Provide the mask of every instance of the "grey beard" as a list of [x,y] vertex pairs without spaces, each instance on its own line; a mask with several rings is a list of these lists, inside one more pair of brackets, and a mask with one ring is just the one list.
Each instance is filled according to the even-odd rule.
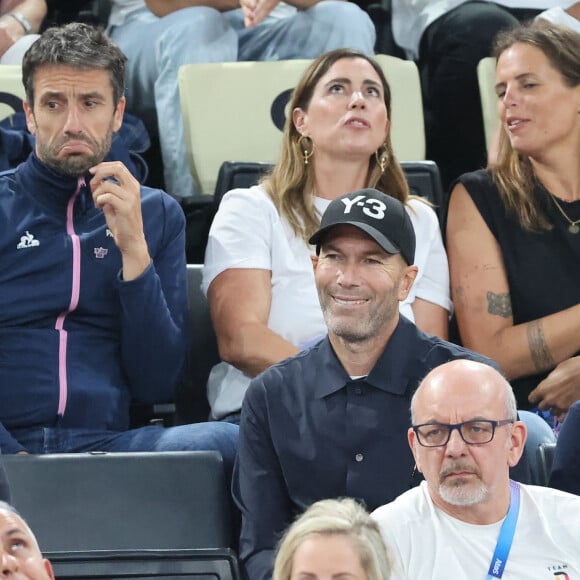
[[451,485],[439,484],[439,495],[448,504],[456,506],[468,506],[478,504],[485,500],[488,494],[488,490],[483,481],[479,480],[478,485],[476,489],[470,488],[470,485]]

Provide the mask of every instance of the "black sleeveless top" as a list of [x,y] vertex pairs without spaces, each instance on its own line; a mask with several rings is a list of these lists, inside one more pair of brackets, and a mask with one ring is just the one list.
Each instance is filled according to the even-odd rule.
[[[463,184],[499,245],[503,256],[509,286],[514,324],[525,323],[563,310],[580,303],[580,233],[573,234],[568,231],[569,224],[558,210],[546,189],[538,185],[534,192],[547,218],[554,226],[551,230],[538,233],[530,232],[522,228],[516,215],[507,211],[489,172],[485,169],[462,175],[458,180]],[[519,408],[526,409],[530,407],[527,396],[548,373],[537,374],[512,381]],[[580,201],[568,203],[557,199],[559,204],[572,221],[580,219]]]

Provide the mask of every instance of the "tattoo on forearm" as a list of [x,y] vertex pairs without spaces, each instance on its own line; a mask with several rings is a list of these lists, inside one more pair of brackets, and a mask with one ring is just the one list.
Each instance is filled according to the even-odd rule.
[[527,326],[527,335],[528,343],[533,362],[537,370],[542,371],[555,367],[555,362],[545,341],[542,322],[538,320],[529,323]]
[[488,309],[488,313],[506,318],[512,317],[511,297],[509,293],[504,293],[498,294],[491,292],[487,292]]

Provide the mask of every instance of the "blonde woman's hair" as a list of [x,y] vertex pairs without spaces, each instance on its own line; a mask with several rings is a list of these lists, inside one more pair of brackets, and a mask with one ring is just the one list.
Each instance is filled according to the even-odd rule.
[[[293,92],[289,106],[289,113],[283,132],[281,153],[278,162],[270,173],[261,183],[273,201],[280,215],[287,220],[296,235],[307,241],[318,228],[320,219],[315,210],[312,195],[314,188],[314,163],[304,164],[299,141],[301,136],[294,124],[291,113],[296,107],[307,111],[316,86],[319,81],[336,62],[343,59],[364,59],[371,65],[379,77],[383,88],[384,100],[389,120],[391,116],[391,91],[381,67],[374,59],[361,52],[350,49],[339,49],[324,54],[313,61],[303,74]],[[387,157],[387,165],[383,174],[373,153],[369,159],[366,187],[376,188],[406,204],[409,197],[409,189],[402,169],[394,154],[389,133],[383,146]]]
[[315,535],[342,535],[350,539],[369,580],[388,580],[390,567],[386,549],[377,524],[369,515],[362,506],[351,498],[329,499],[319,501],[311,505],[289,528],[280,543],[274,566],[273,580],[290,580],[295,552],[304,541]]
[[[497,186],[507,211],[516,214],[522,227],[530,231],[550,230],[552,226],[542,209],[542,201],[534,192],[539,184],[529,158],[513,149],[506,132],[501,130],[497,162],[488,167]],[[564,83],[570,87],[577,87],[580,83],[580,34],[569,29],[541,19],[520,25],[499,33],[494,41],[493,54],[497,58],[516,43],[528,44],[542,51],[550,63],[560,74]]]

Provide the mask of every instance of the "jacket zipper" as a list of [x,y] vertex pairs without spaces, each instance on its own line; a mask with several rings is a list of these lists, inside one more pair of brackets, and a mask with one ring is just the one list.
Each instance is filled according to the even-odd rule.
[[69,200],[66,212],[66,230],[72,241],[72,286],[70,303],[67,310],[59,314],[56,321],[55,328],[59,333],[59,394],[58,415],[62,417],[65,412],[67,401],[68,390],[67,373],[67,343],[68,337],[67,332],[64,328],[64,323],[67,316],[76,309],[78,304],[80,291],[80,276],[81,256],[80,239],[74,230],[73,213],[74,205],[79,195],[81,188],[85,185],[85,181],[84,177],[79,177],[76,190]]

